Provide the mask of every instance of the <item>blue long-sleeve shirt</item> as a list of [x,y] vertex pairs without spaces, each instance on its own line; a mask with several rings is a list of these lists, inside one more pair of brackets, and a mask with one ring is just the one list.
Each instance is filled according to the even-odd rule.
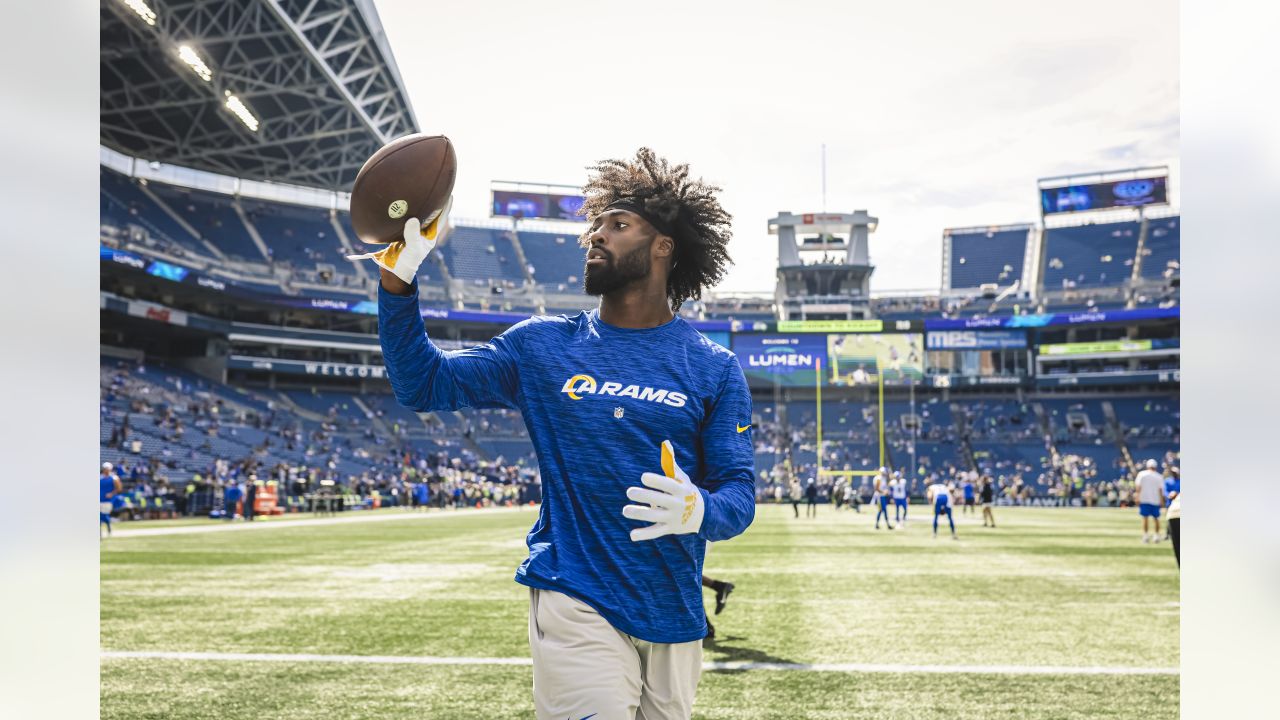
[[[706,542],[727,539],[744,532],[754,518],[754,457],[751,439],[751,400],[743,373],[734,355],[677,317],[660,327],[628,330],[603,323],[595,310],[571,316],[540,316],[518,323],[487,343],[459,351],[442,352],[428,340],[420,317],[416,283],[412,295],[398,296],[379,289],[379,332],[388,376],[399,403],[417,411],[453,410],[465,407],[519,409],[538,456],[544,494],[538,517],[527,538],[529,556],[516,571],[516,581],[531,587],[562,592],[589,604],[619,631],[650,642],[675,643],[701,639],[707,631],[700,581]],[[643,523],[623,518],[627,487],[640,486],[643,472],[661,472],[661,441],[671,440],[677,461],[703,493],[706,512],[699,532],[632,543],[628,533]]]

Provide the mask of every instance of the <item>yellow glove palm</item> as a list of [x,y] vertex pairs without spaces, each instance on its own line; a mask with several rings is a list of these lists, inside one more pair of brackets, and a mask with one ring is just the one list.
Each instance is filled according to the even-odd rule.
[[391,272],[406,283],[411,284],[421,265],[447,231],[447,218],[452,202],[451,196],[443,209],[430,218],[427,225],[423,227],[419,219],[411,217],[406,220],[401,240],[393,241],[381,250],[370,253],[345,256],[350,260],[371,259],[379,266]]
[[630,534],[632,541],[649,540],[671,534],[695,533],[700,529],[705,511],[705,502],[701,490],[694,485],[688,476],[676,463],[672,443],[665,439],[661,445],[661,464],[664,474],[643,473],[640,480],[645,487],[634,486],[627,489],[627,497],[634,502],[643,504],[624,506],[622,514],[629,519],[654,523],[633,529]]

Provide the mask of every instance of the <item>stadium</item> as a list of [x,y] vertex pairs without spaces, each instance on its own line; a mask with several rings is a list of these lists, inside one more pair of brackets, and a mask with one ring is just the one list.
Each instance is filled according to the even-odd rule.
[[[102,717],[301,717],[320,706],[341,717],[531,717],[525,595],[511,579],[543,495],[539,458],[518,410],[468,408],[417,414],[392,395],[378,337],[378,268],[345,259],[363,250],[352,226],[349,189],[366,158],[397,136],[436,129],[414,110],[373,2],[292,1],[198,3],[105,1],[101,4],[100,273],[100,458],[120,480],[102,553]],[[1148,459],[1176,482],[1179,464],[1180,219],[1165,166],[1026,179],[1041,205],[981,227],[937,227],[942,260],[936,289],[873,292],[876,208],[781,210],[748,241],[777,255],[776,286],[755,292],[710,292],[678,310],[691,326],[735,355],[751,390],[757,520],[742,537],[717,545],[706,571],[737,586],[709,642],[694,717],[1166,717],[1178,712],[1178,572],[1169,544],[1140,542],[1134,480]],[[583,287],[581,188],[493,180],[490,217],[451,216],[448,232],[418,272],[425,333],[443,351],[478,346],[532,315],[573,315],[597,306]],[[975,515],[956,513],[961,541],[944,547],[929,534],[928,486],[991,482],[1002,535],[982,534]],[[871,530],[879,470],[903,475],[911,518],[896,535]],[[802,526],[794,486],[812,489],[818,518]],[[1132,627],[1137,606],[1170,630],[1169,638]]]

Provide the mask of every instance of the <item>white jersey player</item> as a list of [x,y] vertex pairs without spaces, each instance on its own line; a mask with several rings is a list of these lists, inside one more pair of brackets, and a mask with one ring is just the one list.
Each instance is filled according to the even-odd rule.
[[927,494],[928,500],[934,507],[933,528],[933,534],[936,539],[938,527],[938,519],[940,515],[945,514],[949,523],[953,540],[957,539],[952,512],[953,503],[951,491],[948,487],[940,482],[936,482],[928,488]]

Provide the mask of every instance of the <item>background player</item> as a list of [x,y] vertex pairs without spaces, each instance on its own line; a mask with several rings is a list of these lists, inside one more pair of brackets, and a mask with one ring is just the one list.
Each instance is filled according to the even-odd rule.
[[894,479],[891,483],[891,492],[895,509],[895,522],[899,523],[898,527],[904,530],[907,517],[908,506],[907,497],[907,487],[906,480],[900,471],[894,472]]
[[[1158,542],[1162,539],[1160,535],[1160,510],[1164,502],[1164,479],[1157,470],[1157,460],[1149,459],[1146,463],[1145,469],[1139,472],[1135,480],[1135,488],[1134,493],[1139,503],[1139,511],[1142,519],[1143,533],[1143,543]],[[1154,532],[1148,532],[1150,522],[1154,522]]]
[[754,455],[751,436],[751,398],[736,356],[696,331],[673,311],[719,281],[727,267],[730,218],[716,199],[718,188],[690,179],[688,165],[671,165],[643,147],[632,160],[606,160],[597,165],[585,188],[584,292],[601,298],[599,308],[571,316],[535,317],[516,324],[487,344],[444,353],[425,337],[417,289],[418,268],[436,243],[443,212],[421,232],[418,219],[406,220],[404,240],[373,256],[382,268],[379,296],[379,332],[388,377],[399,403],[418,412],[476,407],[520,409],[537,453],[544,501],[527,540],[529,556],[516,571],[516,581],[530,588],[529,633],[536,717],[547,719],[689,718],[701,670],[701,643],[708,632],[700,582],[706,542],[727,539],[744,531],[754,517]]
[[[728,597],[735,587],[733,583],[713,579],[704,574],[701,579],[701,583],[704,588],[712,589],[715,593],[715,605],[714,614],[719,615],[723,610],[727,602]],[[710,640],[714,640],[716,632],[714,626],[708,618],[707,623],[707,632],[706,639]]]
[[963,499],[963,505],[962,514],[974,513],[975,499],[975,491],[974,480],[977,476],[977,471],[970,471],[964,478],[962,485]]
[[811,517],[816,518],[816,514],[817,502],[819,494],[819,489],[815,483],[814,478],[809,478],[805,489],[806,509],[806,518]]
[[112,462],[104,462],[101,467],[100,478],[100,538],[103,524],[105,525],[107,537],[112,534],[111,517],[113,509],[113,498],[122,491],[122,486],[118,477],[114,474]]
[[890,498],[890,493],[887,468],[881,467],[874,480],[873,503],[877,509],[875,524],[876,529],[880,529],[880,519],[882,515],[889,530],[895,529],[888,516],[888,506]]
[[939,515],[945,514],[949,523],[953,540],[957,539],[952,511],[953,504],[951,490],[942,481],[937,481],[927,489],[927,500],[934,506],[933,529],[933,537],[937,537]]
[[1167,463],[1166,462],[1163,482],[1163,486],[1165,495],[1166,515],[1166,528],[1165,539],[1170,539],[1173,531],[1172,524],[1169,520],[1171,516],[1170,509],[1173,503],[1180,491],[1180,482],[1179,471],[1177,467]]

